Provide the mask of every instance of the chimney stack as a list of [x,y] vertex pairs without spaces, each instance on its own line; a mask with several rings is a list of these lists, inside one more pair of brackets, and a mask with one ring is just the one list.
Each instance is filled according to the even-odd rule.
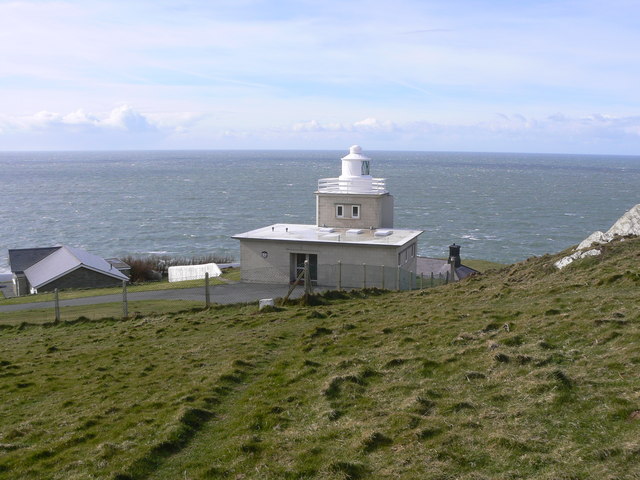
[[461,265],[460,250],[460,246],[453,243],[453,244],[449,246],[449,257],[448,262],[449,264],[453,264],[455,268],[459,267]]

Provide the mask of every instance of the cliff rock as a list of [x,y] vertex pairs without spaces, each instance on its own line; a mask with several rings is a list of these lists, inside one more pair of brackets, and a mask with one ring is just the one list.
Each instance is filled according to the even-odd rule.
[[590,235],[577,246],[575,253],[563,258],[554,264],[556,268],[561,269],[573,262],[574,260],[588,256],[597,255],[601,252],[597,249],[586,250],[597,244],[601,244],[610,242],[617,236],[640,235],[640,204],[637,204],[616,221],[612,227],[606,232],[596,231]]

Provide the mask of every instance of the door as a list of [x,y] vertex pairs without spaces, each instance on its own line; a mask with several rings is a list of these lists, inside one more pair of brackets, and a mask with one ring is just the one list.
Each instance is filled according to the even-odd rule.
[[304,264],[306,260],[308,260],[311,280],[313,283],[317,283],[318,265],[317,254],[293,253],[295,254],[291,254],[292,267],[291,271],[292,275],[291,282],[293,282],[300,276],[302,283],[304,280],[302,273],[304,270]]

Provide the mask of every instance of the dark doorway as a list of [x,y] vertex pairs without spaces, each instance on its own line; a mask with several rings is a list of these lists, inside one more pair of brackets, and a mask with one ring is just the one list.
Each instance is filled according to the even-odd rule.
[[293,253],[295,254],[291,254],[292,265],[291,274],[291,282],[294,282],[301,274],[304,270],[304,263],[307,259],[309,262],[310,275],[312,283],[317,283],[318,263],[317,254]]

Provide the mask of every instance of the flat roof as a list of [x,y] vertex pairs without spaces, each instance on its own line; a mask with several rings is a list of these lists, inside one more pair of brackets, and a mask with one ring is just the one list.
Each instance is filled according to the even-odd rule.
[[[373,229],[332,228],[301,224],[283,224],[279,223],[232,236],[233,239],[271,240],[321,243],[336,243],[362,245],[401,246],[418,237],[424,231],[389,228]],[[358,230],[363,233],[351,233]]]

